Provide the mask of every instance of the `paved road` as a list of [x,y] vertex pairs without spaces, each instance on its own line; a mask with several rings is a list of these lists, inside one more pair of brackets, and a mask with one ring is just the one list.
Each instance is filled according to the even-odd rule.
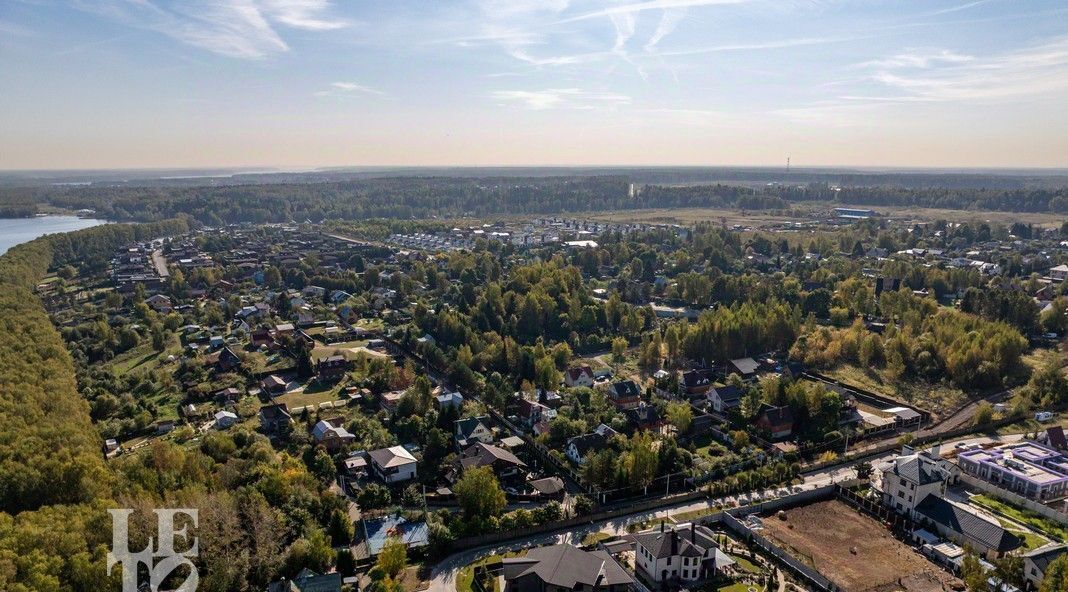
[[[653,521],[676,514],[709,508],[717,504],[748,504],[789,494],[814,489],[836,482],[852,479],[857,476],[851,467],[838,467],[826,471],[807,475],[804,484],[789,488],[783,487],[750,494],[707,500],[686,502],[656,510],[641,512],[593,523],[587,526],[561,532],[535,535],[495,545],[460,552],[450,556],[436,565],[431,572],[430,592],[451,592],[455,590],[455,579],[459,569],[479,559],[492,555],[520,549],[559,543],[570,543],[578,546],[587,534],[603,531],[615,535],[626,534],[628,524]],[[892,455],[887,454],[884,459],[889,459]]]
[[917,437],[921,437],[940,434],[969,425],[973,422],[973,418],[978,407],[983,402],[988,402],[992,404],[1004,401],[1012,395],[1013,391],[1011,389],[998,392],[981,399],[973,400],[953,414],[944,419],[938,423],[921,430],[916,433]]
[[[806,474],[804,484],[789,488],[783,487],[750,494],[707,500],[686,502],[652,511],[645,511],[593,523],[587,526],[554,533],[535,535],[495,545],[459,552],[448,557],[432,568],[429,592],[453,592],[455,588],[455,578],[459,569],[479,559],[492,555],[520,549],[559,543],[568,543],[579,545],[587,534],[603,531],[615,535],[626,534],[628,524],[650,522],[676,514],[709,508],[715,505],[732,504],[744,505],[789,494],[814,489],[833,483],[856,478],[856,473],[851,466],[840,466],[822,471]],[[960,444],[1003,444],[1021,440],[1024,434],[1015,434],[995,437],[985,436],[970,437],[944,444],[942,449],[944,453]],[[892,459],[897,453],[891,452],[865,459],[876,467],[882,462]]]

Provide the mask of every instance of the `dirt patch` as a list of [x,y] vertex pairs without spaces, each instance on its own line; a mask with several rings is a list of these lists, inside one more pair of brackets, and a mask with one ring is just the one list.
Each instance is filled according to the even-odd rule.
[[802,561],[810,565],[848,592],[873,592],[887,590],[900,590],[940,592],[951,589],[960,589],[963,585],[958,579],[931,563],[927,559],[893,537],[882,524],[839,501],[833,500],[787,510],[785,522],[774,516],[765,519],[763,534]]

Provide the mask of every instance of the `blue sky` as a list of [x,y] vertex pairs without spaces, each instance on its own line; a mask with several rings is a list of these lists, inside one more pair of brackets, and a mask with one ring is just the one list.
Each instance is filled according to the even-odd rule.
[[411,165],[758,164],[833,165],[930,166],[1068,166],[1068,3],[1039,0],[619,0],[328,1],[324,0],[6,0],[0,3],[0,168],[106,168],[110,167]]

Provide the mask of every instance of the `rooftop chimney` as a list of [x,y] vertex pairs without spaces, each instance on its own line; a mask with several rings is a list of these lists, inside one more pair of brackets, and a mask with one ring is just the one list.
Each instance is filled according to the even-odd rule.
[[695,543],[695,534],[696,526],[695,522],[691,522],[690,534],[691,536],[691,543]]
[[663,520],[661,520],[660,527],[660,532],[663,533],[665,529],[665,525]]

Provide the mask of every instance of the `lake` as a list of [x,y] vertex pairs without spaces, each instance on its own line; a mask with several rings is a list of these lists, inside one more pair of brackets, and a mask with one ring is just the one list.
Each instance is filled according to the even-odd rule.
[[106,223],[102,220],[80,218],[75,216],[43,216],[28,218],[0,218],[0,255],[15,245],[30,241],[40,236],[47,234],[67,232],[87,228]]

